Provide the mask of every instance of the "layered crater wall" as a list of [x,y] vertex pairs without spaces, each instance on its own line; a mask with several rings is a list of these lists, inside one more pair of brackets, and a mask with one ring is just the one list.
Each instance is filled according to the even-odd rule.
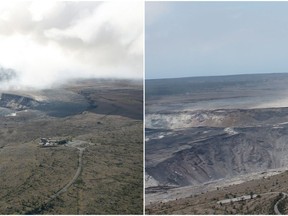
[[[169,80],[160,80],[148,82],[151,88],[147,95],[145,124],[146,130],[146,161],[146,187],[161,185],[168,186],[177,186],[199,185],[222,179],[229,179],[241,175],[257,172],[265,172],[275,168],[280,168],[288,166],[288,110],[287,89],[288,75],[275,75],[250,75],[222,77],[218,79],[210,78],[193,78]],[[165,91],[174,82],[173,88],[178,91]]]
[[[161,184],[166,185],[173,185],[180,186],[195,185],[223,178],[231,178],[238,175],[262,171],[269,169],[282,167],[288,165],[288,159],[286,156],[288,153],[288,127],[285,125],[281,127],[268,127],[230,128],[217,128],[203,127],[200,129],[195,129],[180,130],[172,134],[166,136],[162,134],[163,138],[159,139],[152,139],[148,141],[146,152],[152,155],[146,159],[148,160],[146,172]],[[158,150],[152,145],[162,145],[163,148],[157,154],[165,159],[162,160],[155,160],[155,156],[152,152]],[[158,138],[162,136],[158,133]]]
[[59,117],[63,117],[83,112],[89,105],[85,98],[82,96],[73,92],[62,89],[53,89],[49,90],[45,90],[26,92],[22,93],[18,92],[7,92],[1,94],[0,105],[1,109],[6,108],[11,112],[27,110],[31,110],[36,111],[47,114],[47,115]]
[[40,102],[36,100],[31,97],[24,96],[15,94],[7,93],[3,93],[1,94],[0,105],[2,107],[9,108],[15,110],[23,110],[29,108],[35,108],[41,104]]
[[[288,165],[288,159],[286,156],[288,153],[288,108],[277,108],[277,109],[234,111],[227,111],[226,116],[215,118],[210,117],[205,120],[201,119],[200,122],[201,126],[195,126],[199,120],[193,115],[183,121],[182,115],[176,115],[172,117],[170,113],[167,120],[162,114],[159,121],[167,121],[167,125],[162,122],[166,130],[155,128],[148,133],[146,137],[146,170],[147,174],[153,177],[159,184],[180,186],[195,185],[223,178],[230,178],[236,175],[262,171],[266,171],[267,169],[283,167]],[[174,118],[174,121],[169,121],[169,118]],[[179,129],[181,121],[183,125]],[[187,124],[187,119],[191,120]],[[226,127],[229,125],[234,127]],[[178,126],[176,129],[175,124]]]
[[187,111],[159,112],[151,114],[147,113],[145,118],[146,122],[146,128],[157,129],[180,129],[187,128],[204,126],[215,127],[256,126],[262,126],[263,123],[268,124],[276,124],[279,122],[286,120],[288,121],[288,108],[268,108],[262,109],[225,109],[207,110]]

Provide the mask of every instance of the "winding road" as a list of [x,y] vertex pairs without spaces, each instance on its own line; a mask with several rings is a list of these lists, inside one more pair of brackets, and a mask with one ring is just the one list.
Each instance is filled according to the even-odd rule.
[[[284,192],[266,192],[268,193],[263,193],[259,195],[276,194],[281,194],[282,196],[274,205],[274,213],[278,215],[282,215],[282,214],[279,210],[278,206],[287,196],[288,198],[288,194]],[[232,202],[230,201],[234,202],[250,199],[251,199],[251,196],[245,195],[247,196],[244,196],[228,199],[217,201],[217,204],[226,204]],[[256,193],[255,195],[254,193],[253,198],[257,197]]]
[[49,207],[49,203],[55,199],[63,193],[67,191],[70,186],[72,186],[78,178],[80,176],[83,166],[82,162],[83,160],[83,155],[85,148],[83,147],[70,146],[76,148],[79,150],[78,165],[78,167],[76,172],[72,179],[62,188],[59,190],[54,194],[46,201],[39,207],[37,207],[32,210],[25,213],[26,214],[39,214]]
[[277,201],[274,206],[274,210],[275,214],[280,215],[282,215],[278,208],[279,203],[283,201],[288,195],[287,193],[281,192],[282,198]]
[[78,163],[78,167],[76,172],[74,176],[69,183],[68,183],[61,189],[56,193],[50,197],[50,199],[45,203],[49,203],[50,202],[56,198],[61,194],[67,191],[68,188],[74,183],[75,183],[75,182],[79,176],[82,170],[82,165],[83,167],[82,162],[83,153],[85,149],[86,148],[77,148],[79,151],[80,149]]

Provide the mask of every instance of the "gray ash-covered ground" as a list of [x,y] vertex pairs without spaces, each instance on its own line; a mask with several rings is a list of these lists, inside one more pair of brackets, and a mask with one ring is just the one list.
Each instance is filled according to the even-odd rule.
[[248,75],[175,79],[159,80],[146,80],[146,138],[146,157],[145,161],[146,185],[146,203],[164,200],[170,190],[176,191],[175,187],[179,189],[184,186],[201,187],[207,183],[219,180],[228,180],[236,177],[263,171],[264,172],[277,168],[288,167],[288,161],[286,156],[288,152],[288,86],[288,74],[265,74],[261,75]]

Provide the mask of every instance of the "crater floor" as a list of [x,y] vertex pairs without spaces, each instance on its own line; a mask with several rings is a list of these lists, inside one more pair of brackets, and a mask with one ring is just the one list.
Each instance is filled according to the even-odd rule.
[[[287,74],[266,74],[264,75],[248,75],[194,78],[158,80],[147,81],[146,104],[146,138],[145,180],[146,192],[146,205],[159,202],[202,193],[207,189],[207,185],[215,185],[208,190],[214,190],[218,187],[222,187],[219,182],[249,181],[249,176],[254,176],[255,179],[262,178],[259,173],[276,173],[272,170],[285,170],[288,166],[288,161],[286,156],[288,152],[288,98],[288,89],[286,85],[288,78]],[[190,195],[184,193],[189,187]]]

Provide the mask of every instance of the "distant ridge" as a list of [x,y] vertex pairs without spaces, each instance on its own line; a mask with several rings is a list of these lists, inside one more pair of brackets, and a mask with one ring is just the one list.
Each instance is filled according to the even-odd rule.
[[196,79],[201,78],[199,79],[206,78],[217,78],[222,77],[220,78],[227,77],[233,77],[250,76],[263,76],[267,75],[268,76],[281,75],[288,76],[288,72],[281,72],[277,73],[259,73],[251,74],[245,73],[241,74],[223,75],[218,75],[196,76],[192,76],[176,77],[158,78],[150,78],[152,79],[146,78],[146,81],[161,80],[181,79],[189,79],[191,78]]

